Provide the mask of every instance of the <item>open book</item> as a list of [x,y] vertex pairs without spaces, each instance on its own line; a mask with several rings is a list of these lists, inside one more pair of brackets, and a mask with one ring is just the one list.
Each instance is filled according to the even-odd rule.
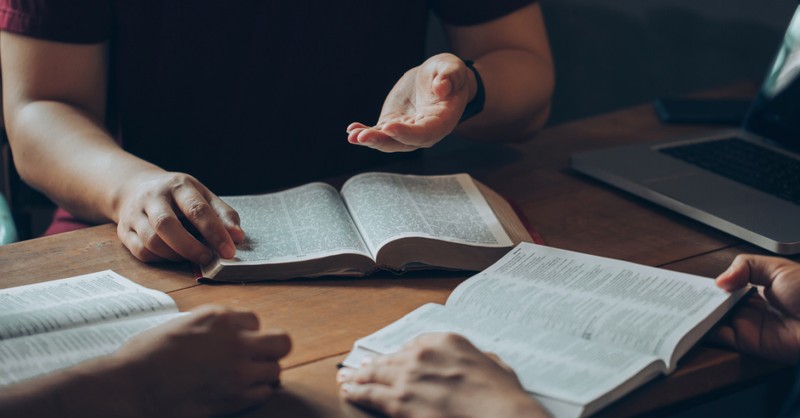
[[223,281],[274,280],[328,275],[363,276],[382,269],[398,272],[426,268],[435,268],[479,271],[487,267],[520,242],[533,240],[514,211],[504,199],[466,174],[439,176],[419,176],[382,173],[365,173],[349,178],[340,192],[326,183],[312,183],[277,193],[251,196],[224,197],[225,201],[240,213],[241,224],[247,235],[246,241],[238,246],[236,259],[218,259],[200,269],[203,278]]
[[730,294],[716,287],[710,279],[599,257],[536,245],[522,243],[494,265],[464,282],[455,289],[444,305],[430,304],[424,305],[392,324],[358,341],[343,364],[356,368],[365,356],[395,352],[418,334],[430,332],[454,332],[464,335],[482,350],[496,353],[515,370],[524,388],[543,404],[556,417],[577,417],[590,415],[661,373],[668,374],[674,370],[677,362],[743,295],[744,291]]
[[64,279],[0,290],[0,386],[9,384],[68,367],[92,358],[112,353],[131,337],[152,327],[181,315],[172,299],[164,293],[143,287],[109,270],[101,272]]

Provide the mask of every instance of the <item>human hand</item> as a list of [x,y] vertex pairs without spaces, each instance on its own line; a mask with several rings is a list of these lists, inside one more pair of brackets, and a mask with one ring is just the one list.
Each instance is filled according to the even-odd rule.
[[197,417],[229,414],[258,405],[270,396],[279,382],[280,367],[278,360],[286,355],[292,346],[289,336],[281,330],[259,331],[259,319],[252,313],[234,311],[219,307],[205,306],[190,314],[149,330],[133,338],[112,356],[120,365],[132,387],[142,391],[134,403],[145,408],[141,416]]
[[716,284],[723,289],[730,291],[742,288],[749,283],[760,287],[758,295],[754,295],[734,311],[729,322],[717,328],[714,337],[725,344],[743,352],[781,361],[796,363],[800,358],[800,264],[781,258],[742,254],[736,257],[728,269],[717,277]]
[[356,121],[347,127],[348,139],[350,143],[366,146],[385,152],[402,152],[431,147],[455,129],[467,104],[475,94],[477,86],[474,76],[461,59],[452,54],[444,53],[429,58],[421,65],[406,72],[395,85],[385,100],[379,120],[375,126],[369,127]]
[[356,404],[396,417],[422,416],[429,417],[543,417],[548,415],[522,388],[513,371],[496,358],[481,352],[462,336],[451,334],[422,334],[395,354],[371,358],[357,370],[347,368],[341,369],[337,375],[341,397]]
[[[242,242],[245,236],[241,228],[238,213],[194,178],[184,173],[166,172],[159,169],[144,172],[132,177],[118,192],[115,207],[118,236],[135,257],[143,261],[179,260],[186,259],[201,265],[208,264],[213,258],[215,252],[225,259],[235,257],[235,244]],[[191,234],[180,220],[186,219],[199,233],[211,248],[207,247]]]

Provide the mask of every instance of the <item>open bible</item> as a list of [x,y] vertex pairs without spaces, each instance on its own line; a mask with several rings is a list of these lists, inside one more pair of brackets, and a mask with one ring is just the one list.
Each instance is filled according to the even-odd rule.
[[70,278],[0,290],[0,386],[9,384],[68,367],[92,358],[112,353],[131,337],[152,327],[181,315],[172,299],[164,293],[143,287],[109,270]]
[[243,281],[272,280],[330,275],[363,276],[382,269],[398,272],[429,268],[480,270],[489,266],[519,242],[533,240],[507,201],[466,174],[439,176],[420,176],[383,173],[365,173],[350,178],[339,191],[326,183],[311,183],[281,192],[261,195],[227,197],[222,198],[239,213],[247,238],[237,249],[236,259],[217,259],[200,269],[202,278],[220,281]]
[[599,257],[536,245],[522,243],[489,268],[458,285],[444,305],[431,304],[424,305],[392,324],[356,342],[344,365],[357,368],[365,356],[392,353],[419,334],[431,332],[454,332],[464,335],[480,349],[495,353],[514,369],[524,388],[538,400],[556,417],[578,417],[590,415],[659,374],[672,373],[678,360],[734,305],[744,292],[728,293],[716,287],[710,279]]

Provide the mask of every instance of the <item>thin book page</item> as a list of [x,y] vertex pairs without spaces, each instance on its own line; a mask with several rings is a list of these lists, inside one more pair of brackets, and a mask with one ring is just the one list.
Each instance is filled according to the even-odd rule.
[[716,287],[713,280],[621,261],[530,244],[522,243],[490,268],[459,285],[448,298],[447,306],[571,335],[581,338],[657,356],[669,367],[672,354],[681,338],[723,305],[731,307],[740,294],[730,294]]
[[0,341],[23,336],[50,332],[100,322],[117,320],[134,317],[178,312],[177,307],[172,299],[164,293],[146,288],[131,281],[110,270],[64,279],[0,290]]
[[356,345],[360,349],[384,354],[398,351],[406,343],[421,334],[435,332],[451,332],[463,335],[481,350],[495,353],[515,371],[523,387],[530,393],[580,405],[585,405],[613,390],[649,367],[664,369],[657,357],[623,348],[602,345],[577,337],[517,323],[504,321],[473,312],[454,309],[435,304],[427,304],[377,332],[358,341]]
[[225,201],[239,213],[242,227],[246,234],[246,241],[237,247],[236,259],[232,260],[219,260],[222,265],[238,264],[288,263],[347,253],[360,254],[374,259],[360,235],[336,189],[326,183],[312,183],[281,192],[263,195],[224,197]]
[[64,329],[52,332],[21,337],[0,341],[0,386],[7,385],[69,367],[90,359],[113,353],[130,338],[148,329],[185,314],[174,312],[95,324],[88,326]]
[[489,247],[504,247],[513,245],[508,235],[470,177],[465,174],[442,176],[420,176],[383,173],[365,173],[353,177],[344,184],[341,193],[347,206],[361,233],[373,254],[377,254],[382,247],[392,240],[410,237],[421,237],[464,244]]

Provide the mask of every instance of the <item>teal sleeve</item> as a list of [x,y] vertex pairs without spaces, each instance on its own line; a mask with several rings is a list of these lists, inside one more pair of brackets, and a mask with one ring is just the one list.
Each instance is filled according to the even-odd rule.
[[0,194],[0,245],[2,245],[14,242],[18,240],[17,232],[10,209],[4,197]]

